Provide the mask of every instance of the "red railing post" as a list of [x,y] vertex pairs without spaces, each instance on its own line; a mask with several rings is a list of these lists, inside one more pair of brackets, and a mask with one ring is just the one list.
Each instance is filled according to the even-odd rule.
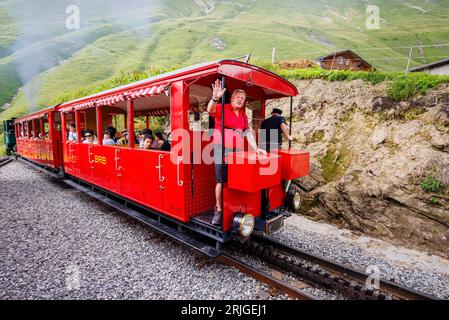
[[44,118],[42,117],[43,118],[39,118],[40,132],[42,136],[42,138],[45,138],[44,122]]
[[32,138],[36,137],[36,126],[35,119],[30,120],[32,121],[32,126],[33,136]]
[[80,112],[81,111],[77,110],[75,112],[75,122],[77,138],[77,142],[80,143],[82,138],[81,135],[81,125],[80,116]]
[[149,128],[149,117],[147,114],[145,117],[145,122],[146,128]]
[[66,120],[65,113],[61,112],[61,129],[62,139],[61,139],[63,143],[65,143],[67,139],[67,135]]
[[103,141],[102,117],[102,113],[101,106],[96,106],[96,116],[97,134],[98,144],[101,145],[102,145]]
[[130,99],[130,100],[127,101],[127,118],[128,138],[128,144],[129,148],[134,148],[135,141],[134,140],[134,101]]

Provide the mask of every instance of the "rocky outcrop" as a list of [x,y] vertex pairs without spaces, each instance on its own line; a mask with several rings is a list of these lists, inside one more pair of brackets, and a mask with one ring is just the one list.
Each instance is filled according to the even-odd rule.
[[[387,98],[385,84],[372,85],[360,80],[351,82],[329,82],[321,80],[304,80],[297,83],[300,93],[294,101],[293,114],[294,118],[293,131],[296,147],[310,151],[312,164],[310,176],[295,181],[305,192],[305,203],[300,213],[315,219],[324,220],[395,243],[423,249],[449,258],[449,86],[445,85],[436,90],[431,91],[425,96],[417,96],[406,102],[397,102]],[[288,101],[269,103],[268,108],[281,107],[287,117],[289,106]]]

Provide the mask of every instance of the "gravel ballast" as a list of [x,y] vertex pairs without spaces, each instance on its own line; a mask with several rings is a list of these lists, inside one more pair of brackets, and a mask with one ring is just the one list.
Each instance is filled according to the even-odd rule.
[[45,174],[30,168],[24,164],[14,161],[0,169],[0,299],[255,299],[263,286],[252,278],[245,276],[235,269],[211,262],[195,251],[166,237],[98,202],[78,191],[50,180]]
[[[376,270],[382,279],[392,280],[415,290],[424,292],[442,299],[449,299],[449,260],[424,252],[396,246],[383,241],[369,237],[357,235],[348,230],[325,224],[312,221],[297,215],[292,215],[286,222],[284,228],[272,236],[272,238],[294,247],[352,267],[370,273]],[[374,280],[370,280],[370,284],[374,284]]]
[[[210,261],[194,250],[154,231],[109,207],[76,190],[55,181],[20,162],[15,161],[0,168],[0,299],[256,299],[262,290],[267,291],[266,287],[236,270]],[[349,231],[294,215],[286,220],[286,226],[272,237],[281,242],[362,270],[370,266],[378,268],[382,278],[392,279],[411,288],[443,298],[449,298],[449,261],[440,257],[395,246],[379,240],[353,234]],[[342,297],[319,290],[311,292],[322,298],[333,299]],[[244,262],[257,266],[262,264],[256,260]],[[280,296],[273,298],[282,299],[287,297]]]

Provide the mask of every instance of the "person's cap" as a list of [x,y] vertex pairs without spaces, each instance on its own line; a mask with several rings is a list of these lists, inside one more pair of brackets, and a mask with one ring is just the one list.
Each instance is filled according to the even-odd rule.
[[273,108],[272,113],[272,114],[275,113],[281,115],[282,114],[282,110],[277,108]]

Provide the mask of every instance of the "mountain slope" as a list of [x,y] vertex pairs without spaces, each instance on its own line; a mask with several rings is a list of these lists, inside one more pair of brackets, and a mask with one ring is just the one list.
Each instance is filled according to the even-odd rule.
[[[378,68],[389,71],[401,71],[406,68],[409,51],[406,47],[411,45],[424,46],[413,50],[411,67],[437,60],[449,55],[449,47],[424,47],[432,44],[449,42],[449,31],[446,22],[449,17],[449,2],[441,0],[414,1],[398,0],[359,1],[347,0],[327,1],[321,0],[286,0],[281,2],[270,0],[215,1],[211,0],[174,0],[156,1],[130,0],[125,4],[117,0],[106,4],[99,1],[70,1],[40,0],[33,10],[42,11],[42,19],[33,22],[43,30],[36,30],[16,12],[22,7],[26,1],[11,0],[0,3],[0,29],[1,33],[0,42],[0,106],[12,100],[12,106],[0,114],[1,119],[55,103],[72,92],[116,76],[123,70],[144,70],[147,66],[160,67],[182,66],[219,58],[240,56],[250,52],[255,59],[270,61],[272,48],[276,47],[276,59],[314,58],[341,48],[352,48]],[[81,14],[81,30],[69,31],[64,29],[65,6],[73,3],[79,6]],[[365,25],[367,4],[379,5],[381,22],[379,30],[368,30]]]

